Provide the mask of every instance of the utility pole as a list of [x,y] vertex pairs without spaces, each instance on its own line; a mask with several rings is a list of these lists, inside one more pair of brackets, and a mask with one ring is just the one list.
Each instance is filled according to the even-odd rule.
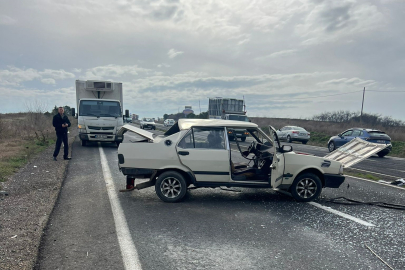
[[361,110],[360,123],[361,125],[362,121],[363,107],[364,103],[365,89],[365,88],[364,86],[363,93],[362,106]]
[[201,110],[200,101],[199,99],[199,107],[200,113],[201,115]]

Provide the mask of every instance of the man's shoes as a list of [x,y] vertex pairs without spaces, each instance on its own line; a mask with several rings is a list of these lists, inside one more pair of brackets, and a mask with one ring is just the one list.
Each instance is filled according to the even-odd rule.
[[57,161],[57,158],[55,157],[52,158],[54,159],[52,160]]
[[64,160],[71,160],[71,157],[64,157]]

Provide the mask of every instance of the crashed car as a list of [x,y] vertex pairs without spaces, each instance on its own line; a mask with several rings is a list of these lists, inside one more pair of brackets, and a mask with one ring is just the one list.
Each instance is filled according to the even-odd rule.
[[[294,152],[291,145],[280,145],[276,131],[273,127],[269,126],[267,134],[254,123],[227,120],[207,119],[181,119],[163,135],[157,135],[130,125],[124,125],[118,133],[123,136],[128,131],[134,132],[140,139],[136,142],[121,144],[118,149],[119,170],[127,177],[126,181],[127,185],[123,191],[130,191],[154,186],[157,196],[165,202],[177,202],[184,198],[189,186],[193,185],[193,188],[216,187],[276,188],[288,192],[298,201],[305,202],[312,201],[318,198],[323,188],[337,188],[344,182],[343,169],[345,164],[352,165],[369,156],[370,149],[365,149],[364,145],[355,145],[353,150],[349,144],[346,148],[341,148],[325,157],[318,157]],[[247,149],[242,149],[237,141],[231,143],[227,135],[237,129],[243,129],[248,132],[250,145]],[[245,162],[237,162],[236,156],[242,157]],[[352,151],[361,151],[360,157]],[[368,142],[361,140],[363,144]]]

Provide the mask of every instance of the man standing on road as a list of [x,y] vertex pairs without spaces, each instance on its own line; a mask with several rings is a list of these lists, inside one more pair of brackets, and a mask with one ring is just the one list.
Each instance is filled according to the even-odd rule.
[[67,137],[68,130],[67,128],[71,126],[71,124],[68,118],[64,113],[64,108],[59,106],[58,110],[58,114],[56,114],[53,118],[53,125],[55,128],[57,139],[53,156],[53,160],[57,161],[57,157],[59,153],[62,142],[63,140],[64,148],[64,153],[63,157],[66,161],[71,159],[68,155],[68,135]]

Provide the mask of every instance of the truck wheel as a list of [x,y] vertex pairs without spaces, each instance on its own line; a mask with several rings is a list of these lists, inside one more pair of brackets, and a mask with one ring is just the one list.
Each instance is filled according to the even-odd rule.
[[82,146],[86,146],[87,145],[87,141],[85,140],[81,140],[81,144]]
[[121,142],[116,142],[117,148],[119,147],[120,143]]
[[168,171],[161,174],[156,181],[155,186],[155,190],[158,197],[163,201],[172,203],[177,202],[183,199],[186,194],[187,190],[187,184],[184,178],[180,173],[173,171]]
[[291,143],[291,138],[288,134],[286,141],[287,140],[288,143]]
[[247,141],[246,140],[246,137],[242,137],[241,140],[243,142]]
[[307,202],[312,201],[319,197],[320,194],[322,190],[322,184],[318,176],[312,173],[305,173],[303,174],[298,176],[294,181],[291,187],[291,193],[294,198],[298,201],[303,202]]

